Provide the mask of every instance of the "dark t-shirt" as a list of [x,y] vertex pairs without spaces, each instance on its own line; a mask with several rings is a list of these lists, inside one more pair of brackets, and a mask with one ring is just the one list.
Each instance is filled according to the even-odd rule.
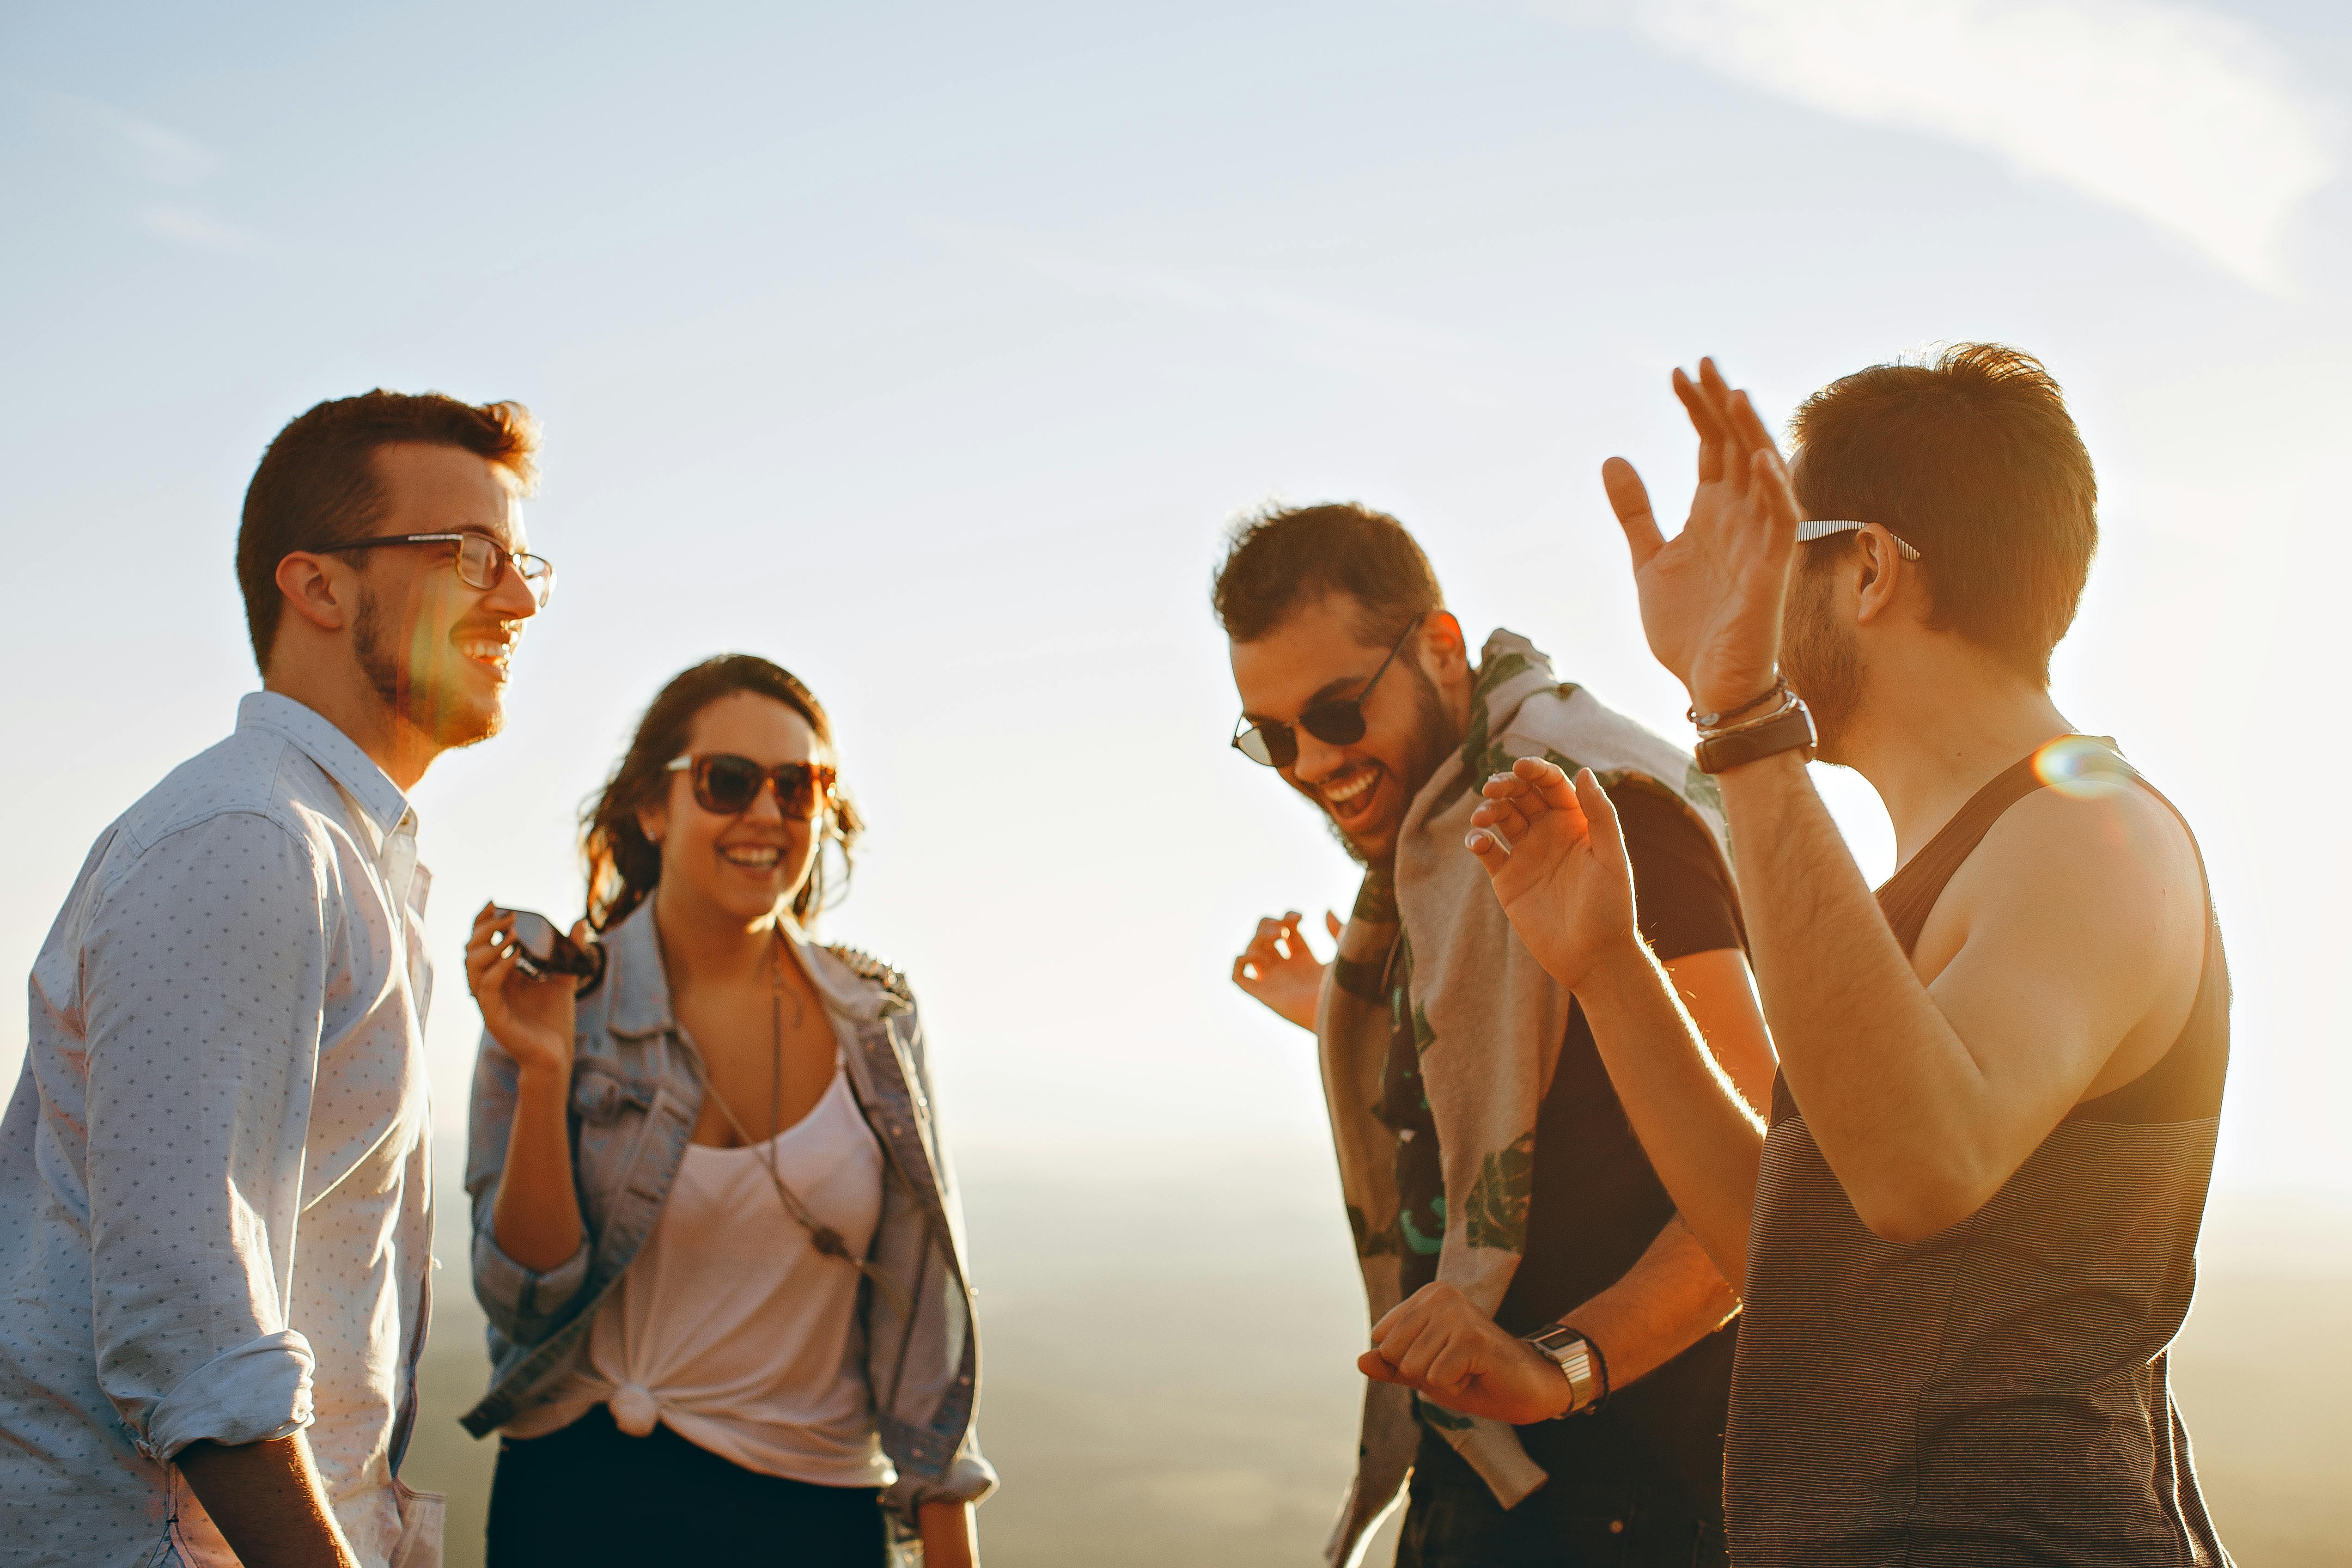
[[[1497,1313],[1497,1322],[1514,1333],[1530,1333],[1558,1320],[1625,1275],[1676,1212],[1626,1121],[1580,1005],[1572,1006],[1555,1075],[1539,1109],[1526,1251]],[[1615,1391],[1600,1413],[1518,1428],[1530,1458],[1556,1477],[1677,1484],[1690,1488],[1692,1506],[1710,1517],[1719,1515],[1722,1446],[1736,1329],[1713,1334],[1646,1378]],[[1735,893],[1715,842],[1678,805],[1649,788],[1620,784],[1608,791],[1619,815],[1633,874],[1641,931],[1660,961],[1745,944]],[[1392,1027],[1379,1114],[1399,1137],[1394,1170],[1401,1197],[1402,1289],[1407,1296],[1434,1279],[1444,1226],[1445,1201],[1437,1134],[1416,1068],[1428,1031],[1411,995],[1412,954],[1401,934],[1385,979]]]

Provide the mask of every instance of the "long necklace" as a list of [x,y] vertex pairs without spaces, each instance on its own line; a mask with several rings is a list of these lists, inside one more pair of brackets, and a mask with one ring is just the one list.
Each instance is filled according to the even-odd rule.
[[[819,1220],[781,1175],[773,1133],[759,1149],[759,1159],[788,1215],[809,1234],[813,1247],[821,1254],[852,1264],[892,1297],[903,1311],[910,1306],[896,1282],[866,1260],[854,1257],[839,1231]],[[782,1053],[785,939],[780,931],[772,956],[774,965],[772,983],[772,1130],[781,1133],[781,1075]],[[740,1140],[751,1146],[754,1141],[714,1084],[705,1086]]]

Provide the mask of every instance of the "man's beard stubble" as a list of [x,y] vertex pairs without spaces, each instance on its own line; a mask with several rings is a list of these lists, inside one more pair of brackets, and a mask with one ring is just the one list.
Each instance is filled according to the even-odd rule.
[[[410,680],[410,668],[434,668],[433,650],[419,647],[404,658],[396,628],[377,593],[363,589],[353,624],[353,652],[366,680],[389,712],[442,749],[470,745],[495,735],[503,724],[502,706],[493,701],[484,712],[466,704],[458,688],[458,671],[444,668],[441,682]],[[444,658],[458,658],[453,647],[443,650]]]
[[1834,574],[1801,561],[1786,619],[1781,659],[1783,675],[1811,712],[1818,738],[1816,756],[1828,763],[1841,763],[1841,742],[1862,701],[1864,675],[1851,626],[1840,621],[1833,610]]
[[[1414,693],[1414,714],[1408,763],[1412,776],[1397,778],[1406,810],[1458,742],[1451,733],[1452,726],[1436,687],[1420,668],[1407,665]],[[1374,863],[1328,813],[1318,806],[1325,826],[1349,858],[1369,869]],[[1402,816],[1397,825],[1401,835]]]

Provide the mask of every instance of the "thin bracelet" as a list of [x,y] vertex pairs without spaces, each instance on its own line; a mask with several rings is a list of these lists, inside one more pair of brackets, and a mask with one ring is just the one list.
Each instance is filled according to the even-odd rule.
[[1613,1393],[1613,1384],[1608,1370],[1605,1355],[1598,1342],[1582,1331],[1570,1324],[1564,1326],[1582,1341],[1598,1368],[1602,1391],[1600,1398],[1576,1409],[1571,1415],[1588,1415],[1596,1413],[1605,1406]]
[[1736,723],[1703,728],[1699,731],[1700,740],[1710,740],[1762,727],[1781,718],[1800,705],[1800,699],[1794,691],[1786,689],[1784,683],[1779,704],[1769,711]]
[[1686,719],[1696,727],[1703,731],[1718,728],[1727,721],[1759,707],[1786,692],[1788,685],[1785,676],[1777,674],[1773,686],[1758,697],[1735,707],[1701,715],[1694,707],[1686,709]]

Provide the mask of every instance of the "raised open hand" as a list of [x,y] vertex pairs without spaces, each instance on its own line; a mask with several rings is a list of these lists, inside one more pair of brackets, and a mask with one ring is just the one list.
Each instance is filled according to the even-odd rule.
[[1572,786],[1560,768],[1538,758],[1517,760],[1511,773],[1493,775],[1481,789],[1485,798],[1473,814],[1467,847],[1477,856],[1521,942],[1555,981],[1573,991],[1596,964],[1640,945],[1632,874],[1614,807],[1590,769],[1580,770]]
[[1641,479],[1628,461],[1613,457],[1603,467],[1603,482],[1632,552],[1643,623],[1653,652],[1684,684],[1695,707],[1706,711],[1732,709],[1765,693],[1776,679],[1783,607],[1801,514],[1775,443],[1744,392],[1730,389],[1711,360],[1702,360],[1696,382],[1677,367],[1673,384],[1699,437],[1698,482],[1686,524],[1671,541],[1663,537]]
[[[1313,956],[1303,932],[1303,915],[1291,910],[1280,919],[1261,919],[1250,943],[1233,963],[1233,982],[1283,1017],[1311,1032],[1326,965]],[[1325,922],[1335,942],[1344,927],[1335,913],[1326,910]]]

